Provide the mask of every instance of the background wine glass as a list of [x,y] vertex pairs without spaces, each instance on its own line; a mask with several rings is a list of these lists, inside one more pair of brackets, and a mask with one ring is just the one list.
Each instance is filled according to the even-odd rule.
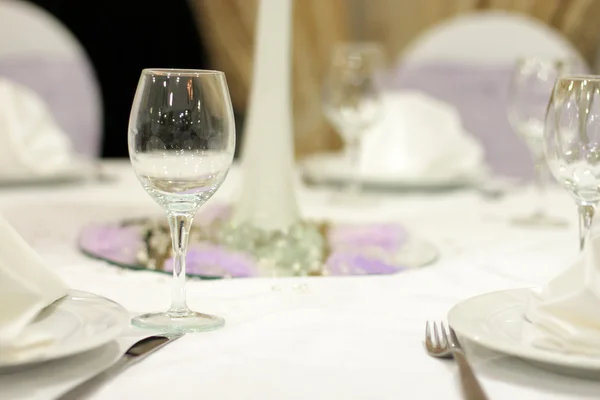
[[557,77],[571,70],[572,66],[570,60],[548,59],[533,57],[525,57],[518,60],[515,65],[512,73],[508,96],[508,115],[511,126],[526,144],[533,158],[535,172],[534,179],[535,189],[539,199],[536,212],[527,216],[514,218],[513,222],[520,225],[539,226],[563,226],[567,222],[559,218],[548,215],[543,204],[543,198],[548,180],[547,168],[544,160],[543,141],[545,117],[547,105]]
[[544,146],[547,163],[557,180],[570,194],[574,199],[579,209],[579,240],[580,250],[584,249],[586,239],[590,233],[595,208],[600,200],[600,76],[563,76],[557,80],[546,114],[546,125],[544,137]]
[[218,71],[191,70],[147,69],[142,72],[132,108],[129,126],[129,151],[132,165],[138,178],[147,192],[166,212],[170,227],[174,252],[172,292],[172,306],[167,312],[146,314],[135,317],[131,322],[137,326],[170,331],[191,332],[215,329],[223,325],[224,321],[219,317],[191,311],[187,306],[185,288],[185,272],[188,237],[191,225],[196,212],[220,187],[232,162],[235,145],[235,129],[231,102],[224,74]]
[[344,142],[348,161],[352,169],[351,176],[346,189],[352,194],[357,194],[361,190],[360,169],[360,156],[361,138],[365,131],[377,121],[382,108],[380,86],[377,82],[378,75],[382,72],[384,59],[382,47],[376,43],[362,43],[358,42],[338,45],[333,52],[329,69],[324,85],[323,96],[323,106],[325,115],[340,134]]

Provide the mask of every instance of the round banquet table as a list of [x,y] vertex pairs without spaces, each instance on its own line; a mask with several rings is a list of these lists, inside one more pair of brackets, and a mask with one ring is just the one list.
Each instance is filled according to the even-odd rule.
[[[329,189],[298,187],[298,194],[303,216],[341,221],[398,221],[438,246],[442,255],[434,265],[393,275],[374,276],[305,278],[309,290],[293,290],[295,279],[282,280],[278,291],[272,290],[273,279],[263,278],[212,280],[188,280],[188,297],[191,308],[225,317],[227,326],[217,331],[187,335],[122,373],[90,397],[94,399],[289,399],[461,399],[456,366],[450,361],[441,361],[427,356],[422,345],[425,320],[442,320],[455,303],[484,292],[541,285],[570,263],[577,254],[577,222],[575,204],[561,188],[552,188],[547,198],[548,210],[569,220],[568,229],[519,228],[508,224],[511,216],[531,212],[535,199],[528,188],[511,191],[502,199],[491,200],[471,189],[432,194],[384,193],[374,195],[373,207],[353,208],[331,204]],[[93,292],[117,301],[132,313],[165,309],[170,299],[170,276],[146,271],[126,270],[83,256],[74,245],[79,229],[89,223],[138,216],[163,215],[137,181],[127,160],[103,162],[106,172],[117,177],[115,181],[40,187],[0,189],[0,211],[72,288]],[[600,397],[600,382],[581,380],[547,372],[501,354],[469,346],[470,359],[490,399],[563,399]],[[0,377],[0,399],[50,399],[67,385],[82,379],[90,359],[102,360],[108,350],[107,346],[83,355]],[[235,200],[241,173],[235,166],[210,204]]]

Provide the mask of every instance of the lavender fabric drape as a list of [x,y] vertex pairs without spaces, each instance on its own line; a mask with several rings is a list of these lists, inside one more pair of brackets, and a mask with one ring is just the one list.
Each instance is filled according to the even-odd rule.
[[0,77],[8,79],[23,85],[37,92],[49,107],[59,125],[71,139],[75,150],[81,154],[96,157],[100,155],[101,145],[102,120],[101,113],[101,98],[93,70],[86,60],[49,55],[16,55],[0,57]]
[[508,87],[512,66],[479,66],[434,62],[428,64],[414,65],[398,68],[389,76],[386,88],[396,90],[419,90],[432,96],[455,106],[461,115],[464,127],[470,133],[480,140],[485,149],[487,161],[494,172],[501,175],[530,179],[533,174],[532,160],[525,145],[509,125],[507,114],[507,101]]

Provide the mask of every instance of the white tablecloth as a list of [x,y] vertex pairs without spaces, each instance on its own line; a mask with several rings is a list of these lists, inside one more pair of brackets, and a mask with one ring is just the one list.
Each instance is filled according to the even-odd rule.
[[[372,207],[360,210],[331,205],[328,191],[300,188],[299,195],[304,215],[343,221],[401,221],[440,247],[442,258],[432,266],[391,276],[308,279],[308,292],[293,291],[293,280],[283,281],[282,291],[272,291],[270,279],[203,281],[192,280],[188,284],[189,303],[194,309],[223,316],[228,322],[223,330],[189,335],[172,344],[117,377],[92,397],[96,399],[311,399],[461,399],[454,363],[428,358],[421,345],[426,319],[444,319],[448,310],[459,301],[484,292],[542,284],[570,262],[577,253],[576,209],[571,199],[558,187],[550,193],[547,203],[551,212],[569,219],[570,228],[554,230],[516,228],[508,223],[510,217],[532,211],[534,197],[527,191],[519,191],[493,202],[470,190],[441,194],[380,194]],[[114,162],[106,164],[106,170],[119,176],[115,182],[54,187],[0,190],[0,209],[71,287],[104,295],[122,304],[133,313],[166,309],[170,295],[169,277],[149,272],[126,271],[82,256],[73,245],[79,228],[89,222],[161,212],[137,182],[127,162]],[[560,399],[600,397],[600,382],[573,379],[541,370],[515,359],[477,348],[470,357],[491,399]],[[114,343],[89,354],[0,377],[0,399],[49,399],[66,385],[116,355]],[[236,193],[239,171],[234,170],[211,203],[233,199]]]

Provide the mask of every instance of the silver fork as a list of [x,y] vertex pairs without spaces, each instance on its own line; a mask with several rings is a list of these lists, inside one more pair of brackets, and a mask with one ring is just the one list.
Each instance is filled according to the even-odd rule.
[[435,322],[431,323],[432,328],[430,330],[430,324],[427,320],[425,335],[425,346],[428,354],[434,357],[445,358],[454,358],[458,364],[461,380],[461,384],[464,397],[468,400],[488,400],[487,396],[481,387],[470,366],[453,330],[450,328],[448,333],[443,321],[439,330]]

